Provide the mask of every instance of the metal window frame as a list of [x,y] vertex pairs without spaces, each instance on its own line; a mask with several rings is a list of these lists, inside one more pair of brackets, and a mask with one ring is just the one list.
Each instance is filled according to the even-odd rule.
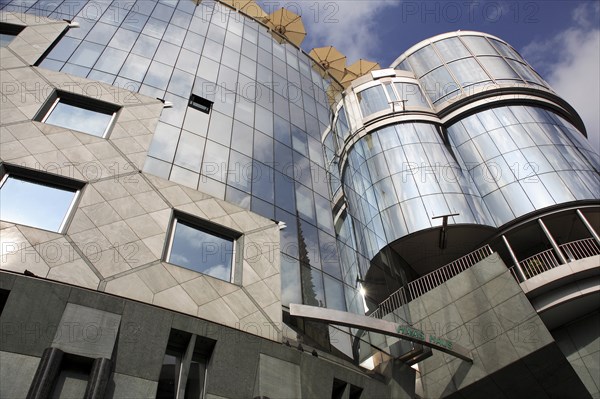
[[73,196],[57,231],[49,230],[35,226],[27,225],[27,226],[41,230],[50,231],[60,234],[65,234],[67,225],[71,220],[82,193],[85,183],[66,178],[62,176],[54,175],[22,167],[3,164],[1,166],[0,173],[2,176],[0,179],[0,188],[1,190],[7,180],[11,177],[34,184],[51,188],[67,190],[73,192]]
[[[42,123],[47,123],[47,120],[60,102],[75,107],[102,114],[111,115],[111,118],[102,134],[100,136],[80,130],[75,131],[97,137],[107,139],[111,130],[115,123],[118,114],[122,107],[118,105],[109,103],[80,95],[63,91],[55,90],[33,119]],[[51,125],[66,128],[59,125]]]
[[176,228],[179,223],[186,225],[189,227],[226,240],[231,240],[232,244],[232,251],[231,268],[229,280],[221,280],[238,285],[242,285],[242,252],[238,249],[243,246],[243,234],[225,227],[176,210],[174,210],[169,225],[169,229],[162,259],[167,263],[218,279],[218,277],[211,276],[196,270],[186,268],[170,261]]

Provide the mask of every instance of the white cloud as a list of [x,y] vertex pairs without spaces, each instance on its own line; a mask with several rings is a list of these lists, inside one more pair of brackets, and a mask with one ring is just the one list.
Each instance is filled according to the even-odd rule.
[[278,8],[284,7],[292,11],[301,13],[303,22],[308,33],[302,47],[308,51],[313,48],[333,45],[346,55],[349,64],[361,58],[374,59],[374,51],[378,48],[381,38],[377,35],[378,29],[377,25],[382,13],[390,7],[396,7],[401,3],[397,0],[353,0],[335,1],[325,0],[303,1],[272,1],[264,0],[259,2],[267,12],[271,12]]
[[556,92],[573,106],[584,120],[591,146],[599,152],[600,144],[600,30],[597,24],[591,21],[597,21],[600,14],[600,3],[584,3],[573,11],[572,17],[573,25],[550,38],[543,41],[534,41],[523,48],[523,55],[535,68],[541,72],[545,79]]

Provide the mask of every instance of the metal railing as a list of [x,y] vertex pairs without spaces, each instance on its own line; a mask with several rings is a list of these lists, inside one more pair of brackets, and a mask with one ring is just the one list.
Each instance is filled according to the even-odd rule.
[[438,286],[446,281],[468,269],[493,253],[492,249],[488,244],[478,249],[407,284],[407,287],[402,287],[393,293],[386,299],[382,302],[376,310],[369,315],[372,317],[381,318]]
[[568,260],[573,261],[582,259],[597,255],[600,255],[600,247],[594,238],[586,238],[559,245],[559,247],[563,252]]
[[560,265],[560,263],[552,248],[544,251],[534,255],[524,260],[519,262],[519,266],[520,265],[527,280],[528,279]]
[[[529,279],[544,272],[554,268],[560,266],[558,258],[552,249],[548,249],[519,262],[526,279]],[[600,255],[600,246],[594,238],[586,238],[559,245],[559,249],[563,252],[569,262],[591,257],[596,255]],[[521,282],[513,265],[509,270],[517,282]]]

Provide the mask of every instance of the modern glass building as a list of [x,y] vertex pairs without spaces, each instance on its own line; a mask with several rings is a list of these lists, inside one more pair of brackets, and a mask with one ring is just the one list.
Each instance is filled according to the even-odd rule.
[[581,397],[598,395],[598,278],[600,258],[599,162],[576,110],[560,98],[508,43],[487,34],[465,31],[440,35],[415,45],[389,66],[337,80],[324,61],[311,58],[286,31],[283,19],[265,13],[254,2],[176,1],[1,1],[0,9],[2,89],[0,213],[2,231],[0,397],[316,398],[469,397],[486,394],[502,397]]

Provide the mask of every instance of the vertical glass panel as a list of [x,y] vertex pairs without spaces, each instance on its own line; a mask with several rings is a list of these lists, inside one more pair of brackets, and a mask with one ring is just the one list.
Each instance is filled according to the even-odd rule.
[[494,39],[490,39],[491,42],[494,46],[499,52],[501,54],[505,56],[505,57],[512,58],[516,60],[521,60],[521,58],[516,51],[506,44]]
[[176,164],[196,172],[200,172],[201,161],[204,151],[205,139],[199,136],[183,131],[180,138],[174,162]]
[[403,202],[401,205],[402,212],[406,221],[407,227],[410,232],[412,232],[423,229],[431,227],[431,222],[422,202],[420,198],[416,198]]
[[448,64],[455,77],[457,78],[459,83],[463,86],[466,86],[475,83],[489,80],[489,78],[485,72],[476,61],[472,58],[468,58],[452,62]]
[[511,220],[515,217],[511,209],[506,202],[506,201],[500,190],[497,190],[492,193],[484,197],[484,201],[486,204],[497,226],[501,226]]
[[303,303],[312,306],[325,307],[325,299],[323,285],[323,276],[321,272],[317,270],[308,267],[302,266],[301,269],[302,289]]
[[418,85],[409,83],[403,83],[396,82],[394,85],[400,97],[400,99],[405,100],[405,106],[410,107],[414,106],[430,108],[430,107],[425,97],[421,91]]
[[177,220],[173,237],[172,245],[169,257],[168,262],[218,278],[227,281],[231,281],[231,276],[233,253],[233,240],[204,230],[187,223]]
[[420,77],[432,69],[441,65],[441,61],[431,46],[426,46],[416,52],[408,58],[408,62],[409,61],[417,77]]
[[104,53],[102,55],[96,63],[94,69],[113,74],[117,74],[124,62],[127,57],[128,53],[125,51],[118,50],[110,47],[105,49]]
[[461,39],[464,41],[474,54],[479,55],[497,55],[496,51],[490,43],[484,37],[478,36],[461,36]]
[[459,88],[445,67],[440,67],[422,77],[423,86],[426,93],[433,102],[435,102],[447,95],[456,92]]
[[383,89],[380,84],[357,93],[357,96],[363,116],[365,117],[379,111],[388,110],[390,107],[388,100]]
[[281,288],[282,304],[288,307],[290,303],[302,303],[300,270],[300,266],[298,261],[282,253],[281,258]]
[[505,60],[500,57],[491,57],[485,56],[483,57],[478,57],[478,59],[483,65],[486,70],[491,74],[492,78],[497,79],[503,79],[520,80],[520,76],[511,68]]
[[346,311],[346,307],[343,287],[341,282],[326,275],[324,275],[324,279],[325,291],[327,299],[327,307],[331,309]]
[[449,62],[460,58],[467,57],[471,55],[462,43],[459,38],[455,37],[450,38],[439,41],[434,44],[439,53],[440,53],[446,62]]
[[0,188],[0,218],[4,221],[26,225],[42,229],[58,232],[74,199],[75,191],[60,187],[55,187],[47,183],[41,183],[9,175]]
[[77,49],[69,59],[69,62],[80,66],[87,67],[92,67],[104,49],[104,46],[97,44],[83,41]]

